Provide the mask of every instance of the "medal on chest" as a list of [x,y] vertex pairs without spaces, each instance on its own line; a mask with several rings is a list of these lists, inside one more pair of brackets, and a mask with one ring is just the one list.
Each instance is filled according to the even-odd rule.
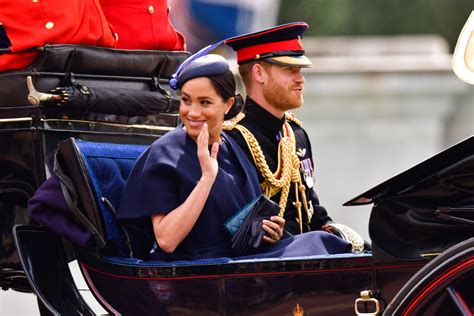
[[310,158],[308,158],[301,161],[300,162],[300,167],[303,174],[304,180],[308,188],[313,188],[314,184],[314,179],[313,174],[314,176],[314,171],[312,163]]

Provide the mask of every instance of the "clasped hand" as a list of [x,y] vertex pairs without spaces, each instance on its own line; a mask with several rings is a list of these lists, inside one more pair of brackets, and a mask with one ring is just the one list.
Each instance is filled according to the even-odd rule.
[[283,234],[283,231],[285,223],[285,219],[279,216],[273,216],[268,220],[263,220],[262,223],[262,227],[265,232],[264,239],[266,241],[273,244],[280,240]]

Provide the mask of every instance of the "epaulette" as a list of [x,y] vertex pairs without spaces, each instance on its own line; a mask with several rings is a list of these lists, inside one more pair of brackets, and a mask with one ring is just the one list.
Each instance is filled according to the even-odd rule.
[[234,129],[234,128],[245,116],[246,115],[242,112],[240,112],[240,113],[231,119],[223,122],[223,130],[227,130],[228,131]]
[[298,119],[296,117],[292,112],[286,111],[285,114],[285,118],[289,121],[294,123],[300,127],[302,127],[302,122]]

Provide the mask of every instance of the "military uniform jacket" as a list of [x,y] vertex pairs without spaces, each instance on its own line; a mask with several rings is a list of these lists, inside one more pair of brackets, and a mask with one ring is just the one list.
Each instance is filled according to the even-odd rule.
[[122,49],[170,50],[177,51],[185,50],[185,36],[176,30],[170,20],[170,8],[168,4],[168,0],[100,0],[100,3],[109,23],[113,26],[113,30],[118,34],[117,48]]
[[18,0],[0,0],[0,22],[3,26],[4,32],[1,46],[8,44],[10,50],[15,54],[6,54],[0,55],[0,71],[4,71],[24,68],[31,64],[37,56],[38,52],[26,51],[31,48],[43,46],[47,44],[76,44],[93,45],[107,47],[115,47],[116,43],[115,35],[103,12],[98,0],[50,0],[46,1]]
[[[312,157],[312,152],[310,142],[307,133],[296,121],[286,117],[279,119],[264,109],[255,102],[251,98],[247,98],[245,103],[244,110],[245,117],[239,123],[248,129],[257,139],[261,147],[267,163],[272,172],[276,171],[278,164],[278,135],[282,128],[285,120],[288,120],[294,132],[296,140],[296,149],[299,160],[305,164],[311,163],[311,171],[314,167]],[[313,188],[309,188],[306,178],[313,175],[304,175],[302,171],[302,181],[306,188],[305,192],[308,203],[312,203],[314,214],[309,222],[307,214],[303,209],[302,213],[303,219],[303,232],[314,230],[319,230],[325,224],[332,221],[324,207],[320,206],[318,197]],[[294,189],[292,183],[284,216],[286,221],[285,230],[291,234],[296,234],[300,233],[300,226],[298,222],[297,210],[294,204],[296,199]],[[254,161],[251,153],[246,141],[238,130],[234,129],[228,132],[244,150],[250,161]],[[280,201],[280,192],[270,198],[277,203]],[[258,171],[260,184],[264,181],[262,176]]]

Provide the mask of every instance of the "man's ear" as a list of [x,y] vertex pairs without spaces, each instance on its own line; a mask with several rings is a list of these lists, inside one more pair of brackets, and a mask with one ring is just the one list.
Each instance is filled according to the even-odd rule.
[[252,66],[252,75],[254,79],[257,83],[263,84],[266,80],[267,76],[266,70],[261,64],[257,63]]

